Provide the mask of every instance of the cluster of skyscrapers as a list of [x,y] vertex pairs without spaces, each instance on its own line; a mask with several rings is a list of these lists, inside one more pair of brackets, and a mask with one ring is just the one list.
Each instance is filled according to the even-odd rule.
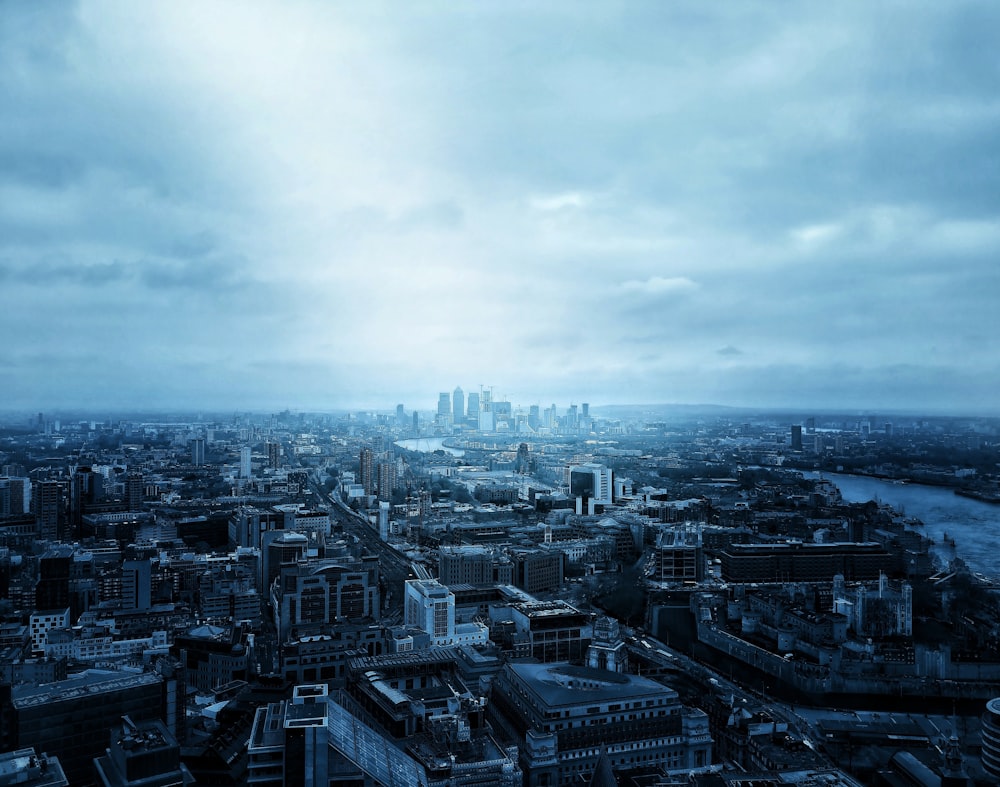
[[[455,430],[468,429],[486,433],[499,432],[526,434],[537,433],[541,430],[560,430],[574,432],[584,429],[589,430],[592,424],[589,403],[572,404],[561,416],[554,402],[550,407],[544,408],[536,404],[526,408],[514,408],[510,402],[502,398],[496,398],[491,388],[481,387],[480,391],[467,393],[459,386],[452,392],[439,392],[437,407],[434,419],[436,427]],[[402,404],[397,409],[397,422],[402,423]]]

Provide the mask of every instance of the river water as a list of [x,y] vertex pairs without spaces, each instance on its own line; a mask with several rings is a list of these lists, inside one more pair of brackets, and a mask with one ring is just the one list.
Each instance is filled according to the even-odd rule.
[[[956,495],[948,488],[911,484],[899,484],[870,477],[825,473],[821,476],[835,483],[847,502],[864,502],[875,500],[892,506],[906,515],[920,520],[924,523],[923,532],[935,542],[934,551],[946,561],[953,556],[961,557],[971,569],[992,577],[1000,578],[1000,506]],[[945,544],[945,533],[955,541],[954,549]],[[817,473],[808,473],[812,477],[817,477]]]
[[437,450],[442,450],[456,457],[460,457],[464,456],[464,451],[458,449],[454,449],[444,445],[445,438],[410,438],[397,441],[393,444],[407,450],[431,453]]

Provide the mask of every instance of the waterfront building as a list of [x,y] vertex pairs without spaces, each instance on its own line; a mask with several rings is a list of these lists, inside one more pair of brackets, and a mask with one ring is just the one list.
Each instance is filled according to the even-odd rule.
[[442,423],[448,420],[452,414],[451,394],[447,392],[440,392],[439,397],[437,412],[438,421]]
[[470,392],[467,401],[467,418],[474,426],[478,426],[478,416],[480,409],[480,394],[475,392]]
[[891,573],[895,558],[878,543],[812,543],[790,542],[776,543],[732,544],[720,552],[723,579],[732,582],[831,582],[838,573],[849,581],[876,580],[882,573]]

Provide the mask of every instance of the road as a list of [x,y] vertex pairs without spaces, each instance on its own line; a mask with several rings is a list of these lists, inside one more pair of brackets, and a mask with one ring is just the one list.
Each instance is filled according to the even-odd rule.
[[317,498],[326,504],[331,518],[339,524],[345,533],[357,538],[367,552],[378,557],[382,589],[383,621],[395,619],[402,610],[403,602],[403,584],[406,579],[415,577],[413,568],[405,555],[383,541],[365,518],[351,509],[335,494],[328,494],[322,489],[314,472],[309,473],[310,486]]
[[[814,722],[799,713],[797,709],[772,697],[750,690],[730,680],[706,664],[701,663],[649,636],[635,636],[627,639],[627,646],[632,653],[668,671],[676,671],[684,674],[711,688],[731,696],[736,700],[745,699],[752,705],[754,700],[762,702],[778,720],[788,723],[789,727],[797,730],[808,747],[816,751],[823,739]],[[825,759],[830,760],[824,752],[819,752]]]

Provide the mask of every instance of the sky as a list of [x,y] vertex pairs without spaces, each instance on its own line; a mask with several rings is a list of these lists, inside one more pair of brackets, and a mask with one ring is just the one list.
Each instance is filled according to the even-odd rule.
[[0,380],[0,407],[300,409],[435,407],[439,390],[487,388],[515,403],[709,403],[736,406],[1000,413],[1000,4],[993,2],[433,2],[83,2],[0,3]]

